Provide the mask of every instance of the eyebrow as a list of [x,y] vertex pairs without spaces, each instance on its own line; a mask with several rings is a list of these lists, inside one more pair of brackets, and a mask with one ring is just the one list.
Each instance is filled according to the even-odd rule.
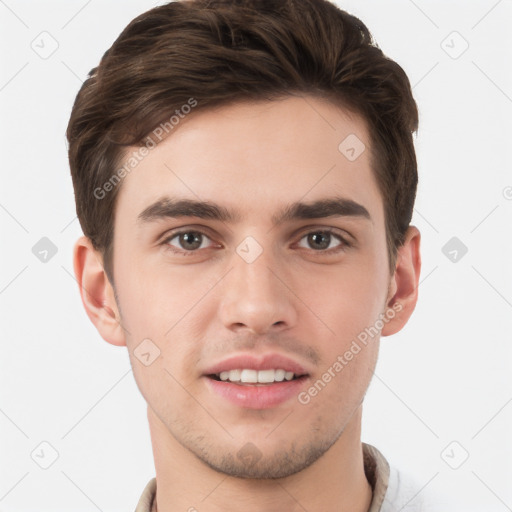
[[[143,224],[167,218],[192,217],[211,220],[216,220],[227,223],[236,223],[241,221],[243,217],[239,210],[229,210],[223,206],[210,201],[202,201],[180,198],[163,197],[147,207],[139,214],[137,220],[139,224]],[[309,203],[295,202],[286,206],[272,216],[271,220],[274,226],[293,220],[314,219],[328,217],[354,217],[369,220],[373,222],[367,209],[362,205],[350,199],[339,197],[330,197],[317,200]]]

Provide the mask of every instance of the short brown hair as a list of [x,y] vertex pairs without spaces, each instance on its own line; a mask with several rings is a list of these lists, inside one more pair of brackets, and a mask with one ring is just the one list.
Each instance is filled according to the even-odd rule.
[[113,237],[116,197],[120,187],[115,187],[99,199],[95,191],[109,181],[121,164],[127,146],[141,146],[155,127],[169,119],[169,115],[195,97],[194,111],[242,100],[274,100],[298,93],[315,95],[332,101],[362,116],[368,124],[372,151],[372,166],[384,203],[389,266],[392,274],[396,261],[396,254],[411,220],[417,185],[417,166],[412,134],[417,130],[418,113],[408,78],[401,67],[383,54],[362,22],[327,0],[182,0],[156,7],[133,19],[104,54],[98,66],[92,69],[76,96],[67,129],[69,160],[75,194],[77,215],[84,233],[103,255],[105,272],[113,285]]

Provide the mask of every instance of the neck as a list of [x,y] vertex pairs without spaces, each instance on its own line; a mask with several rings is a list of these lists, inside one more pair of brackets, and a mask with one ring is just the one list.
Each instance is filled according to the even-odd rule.
[[305,469],[287,477],[275,479],[249,479],[232,477],[212,469],[177,441],[149,406],[148,415],[157,481],[156,510],[160,512],[198,512],[222,512],[238,510],[249,512],[264,512],[277,510],[291,512],[299,511],[320,512],[327,510],[349,510],[353,512],[368,512],[372,497],[372,489],[366,478],[364,470],[362,446],[360,439],[362,405],[355,412],[342,434],[326,453]]

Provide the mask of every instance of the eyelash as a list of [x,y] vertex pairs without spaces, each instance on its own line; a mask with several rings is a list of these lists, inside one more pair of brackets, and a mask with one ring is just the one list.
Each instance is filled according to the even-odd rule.
[[[332,249],[326,250],[317,250],[311,249],[311,251],[319,254],[334,255],[351,247],[352,247],[352,244],[339,234],[332,228],[326,228],[322,229],[316,229],[305,232],[300,238],[299,241],[311,234],[328,234],[337,238],[341,243],[340,245]],[[190,233],[199,234],[211,239],[205,232],[199,230],[189,229],[183,230],[172,232],[161,242],[165,249],[170,251],[175,254],[183,256],[192,256],[198,253],[201,249],[189,250],[179,250],[170,245],[169,242],[180,235]]]

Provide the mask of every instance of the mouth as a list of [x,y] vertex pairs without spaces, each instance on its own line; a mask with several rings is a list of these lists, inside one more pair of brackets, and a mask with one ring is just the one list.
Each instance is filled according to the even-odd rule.
[[242,369],[236,369],[225,371],[218,373],[205,375],[206,377],[219,382],[224,382],[234,384],[241,386],[266,386],[273,385],[278,383],[302,380],[308,377],[308,374],[299,374],[281,369],[268,369],[264,370]]
[[242,409],[268,409],[280,406],[293,400],[307,385],[312,376],[302,364],[286,355],[274,352],[265,354],[245,353],[235,354],[204,369],[202,375],[209,391],[224,404],[230,404]]
[[[259,371],[241,369],[243,370],[230,370],[227,376],[224,371],[220,374],[210,374],[204,375],[209,391],[221,399],[224,403],[228,403],[242,409],[254,409],[258,410],[271,409],[296,399],[301,391],[307,386],[307,382],[310,378],[309,374],[289,374],[282,377],[282,371],[275,370],[273,378],[269,370],[263,370],[263,374],[260,378]],[[261,378],[270,382],[259,382]],[[231,372],[235,372],[233,376],[231,381]]]

